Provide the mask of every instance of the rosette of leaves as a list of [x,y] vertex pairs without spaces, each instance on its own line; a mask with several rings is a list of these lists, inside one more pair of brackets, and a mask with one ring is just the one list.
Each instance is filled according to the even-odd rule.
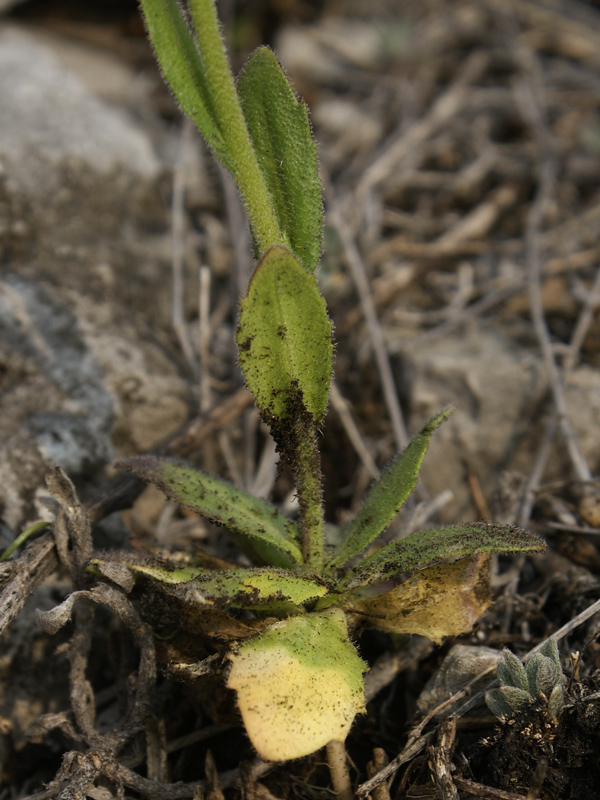
[[556,639],[549,639],[544,644],[540,651],[527,659],[524,665],[508,648],[503,651],[504,660],[497,666],[497,674],[500,687],[487,692],[485,697],[486,703],[493,714],[499,718],[512,718],[524,711],[537,700],[545,704],[549,719],[558,720],[564,706],[563,674]]
[[[503,526],[468,524],[418,532],[377,549],[371,546],[412,491],[433,431],[448,415],[447,410],[431,420],[375,483],[357,516],[342,532],[340,544],[315,565],[315,548],[303,543],[303,525],[285,518],[275,507],[214,476],[181,463],[152,457],[132,458],[120,463],[157,487],[181,505],[229,528],[259,564],[272,564],[245,569],[170,568],[121,556],[120,565],[161,593],[198,632],[228,643],[224,659],[228,687],[236,690],[239,709],[251,740],[262,759],[283,760],[306,755],[333,740],[344,741],[355,715],[364,711],[363,675],[367,668],[351,639],[355,626],[367,624],[390,633],[419,633],[435,641],[470,630],[490,602],[486,553],[501,551],[538,550],[543,546],[535,535]],[[115,562],[94,561],[95,569],[114,579]],[[383,588],[383,582],[407,572],[410,577],[393,589]]]
[[[252,568],[172,568],[124,557],[95,561],[93,568],[126,587],[123,570],[156,589],[161,617],[184,619],[191,633],[218,640],[228,688],[235,690],[242,718],[254,747],[263,759],[284,760],[307,755],[331,741],[344,741],[355,715],[364,710],[363,676],[367,668],[351,638],[358,621],[393,633],[422,633],[435,641],[469,630],[489,603],[486,553],[540,550],[544,544],[533,534],[510,527],[470,524],[418,532],[378,548],[375,543],[413,490],[432,434],[451,412],[446,409],[429,421],[372,487],[356,517],[342,530],[337,547],[325,549],[320,458],[317,436],[326,412],[332,365],[331,324],[314,275],[321,248],[322,208],[315,147],[305,105],[298,100],[271,50],[258,48],[235,83],[228,65],[212,0],[191,0],[186,7],[175,0],[141,0],[148,30],[165,76],[185,112],[194,119],[214,153],[234,177],[247,208],[258,262],[241,307],[236,337],[240,363],[263,419],[269,424],[281,456],[291,467],[300,507],[299,521],[288,520],[278,509],[219,478],[181,463],[150,457],[128,459],[121,464],[160,489],[174,501],[229,529],[257,565]],[[406,582],[390,589],[389,580],[408,573]]]

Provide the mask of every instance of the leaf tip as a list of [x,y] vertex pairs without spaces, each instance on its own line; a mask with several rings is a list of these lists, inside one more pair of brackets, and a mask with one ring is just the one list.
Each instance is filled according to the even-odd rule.
[[447,420],[456,409],[456,405],[448,405],[428,421],[423,428],[422,433],[426,435],[431,435],[441,424]]

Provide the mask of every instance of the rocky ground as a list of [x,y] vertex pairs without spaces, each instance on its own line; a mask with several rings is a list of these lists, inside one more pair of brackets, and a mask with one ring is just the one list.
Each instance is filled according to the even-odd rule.
[[[497,559],[493,579],[496,602],[472,634],[437,648],[421,638],[363,637],[361,652],[375,667],[367,679],[368,713],[356,722],[347,743],[358,797],[397,798],[600,799],[600,650],[598,632],[600,497],[595,479],[600,462],[600,11],[576,0],[434,0],[263,3],[226,5],[237,68],[256,44],[270,42],[311,110],[325,186],[325,252],[318,276],[336,329],[335,386],[323,435],[327,509],[331,521],[342,522],[356,509],[373,476],[424,421],[450,402],[457,408],[429,449],[416,499],[386,536],[420,528],[427,522],[484,519],[532,527],[549,541],[547,553],[527,559]],[[54,464],[67,471],[94,523],[94,547],[166,553],[203,548],[215,557],[236,557],[226,534],[113,471],[118,456],[159,450],[185,458],[283,505],[293,503],[288,477],[277,474],[274,450],[244,389],[233,346],[236,307],[253,267],[247,231],[233,187],[212,162],[196,132],[183,122],[154,65],[134,3],[5,2],[0,2],[0,539],[4,548],[33,521],[55,516],[45,477]],[[0,774],[2,798],[200,797],[296,798],[331,796],[322,754],[284,765],[265,765],[257,760],[235,716],[153,670],[144,636],[115,598],[82,606],[74,624],[51,636],[38,627],[34,612],[60,603],[77,582],[82,543],[57,548],[47,532],[0,566]],[[491,664],[505,645],[521,657],[558,630],[568,702],[557,726],[549,726],[537,707],[502,725],[473,697],[492,673],[450,703],[445,702]],[[55,480],[52,494],[72,509],[73,499]]]

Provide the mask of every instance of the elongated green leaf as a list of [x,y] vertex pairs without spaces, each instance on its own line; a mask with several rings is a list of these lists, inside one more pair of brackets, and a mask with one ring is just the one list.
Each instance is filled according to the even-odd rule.
[[304,577],[287,571],[270,568],[241,569],[217,571],[178,569],[170,570],[166,568],[134,563],[127,566],[133,573],[169,585],[169,594],[174,595],[188,604],[202,608],[206,607],[229,608],[253,608],[265,605],[286,604],[298,606],[327,594],[329,588],[322,580]]
[[406,500],[416,484],[422,462],[434,431],[452,412],[454,408],[447,408],[430,420],[418,434],[414,437],[405,450],[392,461],[371,489],[363,505],[342,536],[342,541],[335,551],[328,569],[335,569],[342,566],[366,547],[387,527]]
[[152,456],[144,456],[123,460],[116,465],[130,470],[148,482],[156,486],[168,496],[184,507],[192,510],[243,535],[271,545],[289,556],[296,563],[302,563],[302,555],[296,540],[299,536],[297,525],[288,519],[273,506],[213,475],[193,468],[185,464]]
[[545,543],[534,533],[514,527],[475,523],[419,532],[385,546],[348,573],[339,585],[339,590],[346,590],[379,582],[404,572],[420,569],[444,558],[488,552],[519,552],[544,550]]
[[[120,552],[103,559],[91,559],[85,571],[107,578],[129,593],[137,583],[144,610],[144,618],[161,637],[176,637],[182,631],[186,637],[199,637],[226,642],[243,639],[255,635],[269,624],[260,617],[271,612],[267,600],[261,598],[259,606],[254,607],[264,613],[243,621],[238,619],[222,607],[227,596],[214,598],[207,592],[202,595],[194,589],[194,578],[204,574],[210,578],[216,572],[204,568],[179,566],[158,561],[152,562],[137,554]],[[276,601],[272,604],[288,613],[298,613],[299,607],[290,602]]]
[[306,273],[296,258],[283,246],[275,246],[268,251],[254,272],[247,295],[242,301],[239,323],[236,333],[240,362],[251,390],[263,416],[275,430],[280,429],[282,423],[300,413],[309,414],[314,424],[318,425],[325,414],[332,366],[331,325],[328,318],[325,305],[313,276]]
[[219,127],[215,103],[210,90],[201,56],[197,50],[196,45],[176,0],[140,0],[149,35],[162,71],[183,110],[196,124],[211,148],[227,168],[231,170],[232,162]]
[[307,272],[312,272],[317,265],[320,256],[322,233],[322,206],[316,147],[311,131],[306,104],[298,100],[274,53],[266,47],[259,47],[251,56],[238,79],[237,88],[246,122],[259,163],[275,207],[279,225],[293,252]]
[[267,565],[273,567],[287,569],[294,569],[298,562],[287,554],[271,545],[260,540],[255,537],[249,537],[243,534],[232,532],[232,539],[240,550],[249,557],[256,566],[260,566]]
[[317,750],[332,740],[344,741],[356,714],[365,711],[363,675],[367,668],[349,639],[344,613],[338,609],[292,617],[276,623],[256,637],[246,640],[230,657],[232,665],[227,687],[236,690],[238,703],[248,736],[262,759],[279,761],[302,757]]
[[[188,582],[203,574],[210,572],[206,569],[194,567],[185,567],[179,568],[133,561],[128,561],[123,559],[116,565],[122,569],[126,569],[135,575],[142,576],[161,583],[172,585]],[[99,559],[92,559],[89,563],[89,567],[96,568],[99,572],[107,577],[111,577],[110,572],[108,568],[113,567],[116,562]]]

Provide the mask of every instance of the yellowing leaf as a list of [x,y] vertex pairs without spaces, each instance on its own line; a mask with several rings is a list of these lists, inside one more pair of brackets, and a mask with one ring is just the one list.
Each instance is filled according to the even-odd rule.
[[[310,578],[287,571],[268,567],[259,568],[221,570],[210,570],[195,568],[178,569],[132,562],[123,565],[133,573],[166,586],[164,592],[200,609],[211,607],[251,608],[280,603],[292,608],[328,594],[328,585],[318,577]],[[96,559],[89,563],[105,574],[106,570],[103,561]]]
[[443,558],[472,556],[477,553],[542,551],[546,545],[536,534],[513,526],[497,525],[490,525],[483,523],[465,523],[444,528],[416,532],[382,547],[374,553],[360,561],[338,584],[338,589],[346,590],[377,583],[405,572],[424,568]]
[[253,745],[262,759],[280,761],[301,757],[312,753],[332,740],[344,741],[356,714],[365,711],[363,675],[367,668],[349,639],[344,614],[339,608],[323,612],[291,617],[273,624],[258,636],[246,641],[229,656],[232,666],[227,686],[237,691],[237,700],[247,732]]
[[370,624],[381,630],[392,633],[409,633],[420,634],[439,644],[445,636],[456,636],[471,630],[474,624],[489,606],[489,555],[481,554],[471,558],[464,558],[450,564],[440,564],[422,570],[391,591],[356,602],[353,607],[363,615],[368,615]]
[[[177,584],[190,581],[208,571],[202,568],[190,567],[177,568],[165,566],[160,566],[144,563],[137,563],[133,562],[124,564],[124,566],[135,574],[140,575],[164,584]],[[104,562],[99,559],[93,559],[90,563],[91,566],[97,566],[103,573],[105,569]]]

